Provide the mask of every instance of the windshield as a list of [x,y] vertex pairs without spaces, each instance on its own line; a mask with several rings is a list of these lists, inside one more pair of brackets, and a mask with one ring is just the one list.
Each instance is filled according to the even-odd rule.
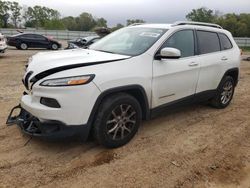
[[150,48],[166,31],[166,29],[151,28],[137,27],[128,27],[119,30],[107,36],[90,46],[89,49],[100,51],[125,55],[134,56],[138,55],[144,52]]

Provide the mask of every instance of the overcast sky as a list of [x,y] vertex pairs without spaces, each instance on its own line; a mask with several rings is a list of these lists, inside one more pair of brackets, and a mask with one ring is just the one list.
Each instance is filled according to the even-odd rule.
[[134,18],[142,19],[148,22],[153,23],[168,23],[173,22],[179,20],[185,20],[185,15],[189,12],[194,8],[198,8],[204,6],[211,9],[220,11],[223,13],[229,13],[233,12],[238,13],[250,13],[250,0],[13,0],[18,2],[22,5],[32,6],[37,5],[46,6],[51,8],[56,9],[64,16],[77,16],[83,12],[88,12],[97,17],[104,17],[108,21],[108,25],[112,26],[118,23],[125,24],[127,19]]

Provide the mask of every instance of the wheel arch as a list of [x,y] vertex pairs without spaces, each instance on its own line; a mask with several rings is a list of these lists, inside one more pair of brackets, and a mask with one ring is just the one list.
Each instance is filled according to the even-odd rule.
[[139,85],[126,85],[128,86],[124,86],[113,88],[106,90],[100,94],[95,103],[93,108],[92,109],[90,116],[88,120],[88,123],[91,127],[93,123],[93,122],[100,105],[104,99],[117,93],[122,93],[120,92],[126,93],[136,98],[140,104],[142,112],[142,118],[145,119],[149,119],[150,115],[148,100],[146,93],[143,87]]
[[231,76],[233,78],[235,82],[235,86],[237,86],[239,78],[239,68],[232,68],[228,70],[227,70],[223,76],[221,80],[226,76]]

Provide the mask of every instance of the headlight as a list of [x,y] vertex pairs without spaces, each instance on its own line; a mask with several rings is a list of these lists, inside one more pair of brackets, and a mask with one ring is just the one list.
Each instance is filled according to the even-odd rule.
[[81,85],[86,84],[92,81],[95,75],[82,75],[84,76],[67,77],[63,78],[51,79],[43,81],[40,85],[43,86],[49,86],[53,87],[60,86],[70,86]]

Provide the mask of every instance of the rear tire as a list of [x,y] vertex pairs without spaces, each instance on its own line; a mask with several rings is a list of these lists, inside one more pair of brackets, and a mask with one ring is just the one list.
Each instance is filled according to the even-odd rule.
[[235,83],[234,79],[230,76],[225,76],[222,80],[220,84],[216,94],[212,100],[210,102],[211,106],[216,107],[214,108],[222,109],[227,107],[230,103],[233,97],[235,85]]
[[115,148],[124,145],[130,141],[134,136],[138,130],[141,123],[142,117],[142,113],[140,105],[136,99],[132,96],[125,93],[120,93],[111,96],[105,99],[101,104],[97,113],[95,121],[93,126],[93,133],[94,137],[98,142],[100,144],[108,148]]
[[51,46],[51,49],[54,50],[58,50],[59,46],[55,43],[54,42]]

